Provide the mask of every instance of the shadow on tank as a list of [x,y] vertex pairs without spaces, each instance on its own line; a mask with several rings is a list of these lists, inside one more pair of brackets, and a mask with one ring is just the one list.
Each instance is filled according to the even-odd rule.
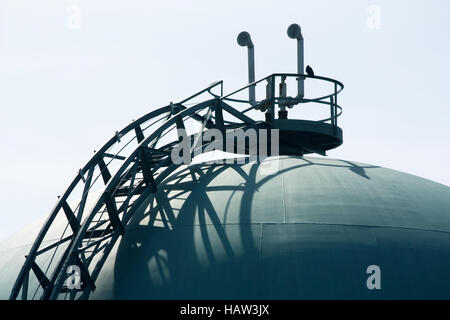
[[[448,249],[447,245],[441,248],[436,247],[436,243],[447,243],[450,238],[448,234],[401,228],[386,228],[352,225],[293,223],[283,220],[284,208],[270,203],[283,203],[284,191],[277,193],[278,188],[283,188],[283,176],[305,168],[336,167],[345,170],[360,183],[371,183],[370,170],[377,166],[362,166],[351,162],[336,160],[334,164],[300,158],[302,163],[280,168],[273,174],[261,175],[262,163],[250,163],[239,165],[195,165],[181,168],[169,177],[155,195],[150,197],[130,222],[115,257],[113,299],[266,299],[415,298],[448,296],[448,291],[441,278],[450,262],[446,260],[442,265],[429,265],[427,261],[439,261]],[[377,292],[366,288],[366,266],[372,265],[376,261],[383,266],[384,281],[394,283]],[[265,203],[260,198],[269,198]]]
[[[373,166],[361,166],[348,162],[342,162],[337,165],[314,163],[303,157],[303,164],[280,169],[276,173],[262,176],[257,173],[262,163],[253,163],[226,165],[219,166],[202,164],[185,167],[171,175],[165,182],[164,186],[141,207],[127,227],[127,231],[119,246],[115,263],[114,299],[149,299],[156,298],[160,299],[277,298],[297,298],[322,297],[328,288],[333,271],[316,269],[315,277],[325,280],[301,290],[298,287],[310,281],[311,272],[304,278],[298,270],[288,270],[292,257],[284,254],[281,248],[280,254],[268,255],[263,252],[262,239],[263,224],[283,223],[270,216],[260,216],[252,209],[254,195],[268,182],[294,170],[309,166],[332,166],[346,168],[359,176],[370,179],[364,168],[377,168]],[[215,178],[222,174],[230,175],[230,168],[234,175],[232,182],[225,185],[215,184]],[[318,254],[313,252],[303,252],[303,254]]]

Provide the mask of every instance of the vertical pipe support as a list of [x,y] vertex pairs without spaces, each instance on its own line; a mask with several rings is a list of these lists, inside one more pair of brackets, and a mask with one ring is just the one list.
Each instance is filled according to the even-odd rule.
[[[300,75],[300,74],[304,74],[304,42],[303,38],[300,32],[301,39],[297,39],[297,73]],[[304,85],[305,77],[299,76],[297,84],[298,86],[298,97],[303,99],[304,95]]]
[[[255,82],[255,72],[254,51],[254,47],[253,45],[250,47],[248,47],[248,75],[249,83],[251,83]],[[253,85],[249,87],[249,100],[252,105],[255,105],[255,85]]]

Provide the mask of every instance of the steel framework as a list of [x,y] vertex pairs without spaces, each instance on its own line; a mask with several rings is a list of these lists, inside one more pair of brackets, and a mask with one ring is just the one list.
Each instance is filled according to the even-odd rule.
[[[273,74],[223,96],[223,82],[219,81],[177,103],[171,103],[147,114],[118,131],[80,170],[53,208],[33,244],[11,291],[10,299],[87,299],[95,288],[95,283],[108,256],[117,240],[124,234],[126,226],[144,200],[157,191],[159,186],[179,165],[172,162],[171,151],[181,142],[180,129],[184,129],[188,121],[195,121],[201,125],[198,131],[188,137],[194,141],[190,148],[191,156],[206,147],[207,143],[199,143],[198,134],[214,128],[226,135],[238,129],[263,128],[280,130],[280,154],[301,154],[314,152],[323,153],[342,144],[342,131],[337,125],[337,119],[343,111],[337,103],[337,95],[344,88],[341,82],[328,78],[296,74]],[[312,99],[292,98],[275,94],[275,82],[286,77],[311,78],[331,83],[335,89],[330,94]],[[329,106],[330,117],[317,121],[305,120],[275,119],[275,106],[294,106],[308,103],[315,103]],[[255,86],[267,80],[269,90],[264,100],[253,102],[233,98],[237,93]],[[70,275],[66,271],[73,265],[78,266],[82,280],[80,288],[67,286],[66,281]],[[254,109],[267,111],[266,121],[258,121],[245,114]],[[62,233],[56,226],[56,217],[68,220]],[[242,103],[251,105],[247,109],[240,111],[229,103]],[[175,141],[165,142],[170,132],[177,132]],[[50,236],[50,231],[56,228],[59,236],[56,240]],[[193,102],[205,94],[211,96],[198,103]],[[212,93],[220,87],[220,94]],[[93,204],[87,207],[88,198]]]

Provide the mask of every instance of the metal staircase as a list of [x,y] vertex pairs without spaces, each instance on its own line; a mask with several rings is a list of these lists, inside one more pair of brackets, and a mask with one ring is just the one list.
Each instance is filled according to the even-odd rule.
[[[342,143],[342,131],[337,125],[337,119],[341,113],[341,108],[337,103],[337,96],[344,86],[334,79],[295,74],[273,74],[224,96],[222,81],[214,83],[203,90],[180,102],[170,104],[149,113],[117,132],[81,169],[58,200],[34,242],[19,273],[11,292],[10,299],[87,299],[96,286],[96,281],[108,256],[117,240],[124,234],[128,223],[145,199],[155,193],[163,180],[181,165],[172,162],[171,152],[181,141],[180,133],[188,121],[194,121],[201,125],[199,131],[186,137],[193,141],[190,151],[192,155],[206,147],[207,143],[200,143],[198,139],[199,134],[211,129],[219,129],[225,136],[238,129],[259,128],[278,129],[280,133],[280,154],[293,154],[300,155],[313,152],[324,154],[326,150],[334,148]],[[313,78],[333,83],[335,89],[328,95],[312,99],[288,98],[275,94],[275,82],[282,77]],[[275,106],[293,106],[308,103],[325,104],[330,110],[330,117],[319,121],[280,119],[275,118]],[[240,100],[235,98],[237,94],[266,80],[271,86],[270,95],[261,101]],[[256,120],[246,114],[253,109],[261,110],[262,104],[269,115],[263,120]],[[75,266],[81,278],[80,286],[72,286],[70,280]],[[230,103],[251,105],[240,112],[237,107],[232,107]],[[56,219],[65,219],[65,228],[60,230]],[[171,133],[178,135],[178,140],[165,142]],[[206,94],[210,97],[198,103],[193,102]],[[220,87],[220,94],[212,93]],[[56,239],[52,236],[55,232],[59,235]]]

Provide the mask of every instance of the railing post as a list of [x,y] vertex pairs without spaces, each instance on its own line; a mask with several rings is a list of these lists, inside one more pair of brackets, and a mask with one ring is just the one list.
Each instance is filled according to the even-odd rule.
[[271,81],[271,104],[270,109],[271,119],[272,121],[275,117],[275,76],[272,76]]
[[335,109],[334,100],[333,96],[330,96],[330,110],[331,124],[334,126],[336,126]]
[[337,126],[337,112],[338,114],[337,109],[337,83],[334,83],[334,106],[335,122],[335,126]]

